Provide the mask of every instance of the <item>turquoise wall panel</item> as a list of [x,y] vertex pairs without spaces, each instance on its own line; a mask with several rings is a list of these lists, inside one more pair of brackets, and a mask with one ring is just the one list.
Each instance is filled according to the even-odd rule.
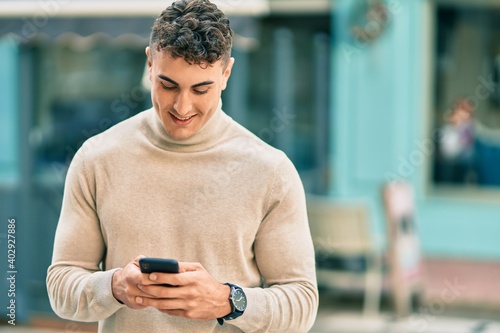
[[19,159],[18,155],[19,151],[18,142],[19,135],[18,128],[18,116],[19,112],[18,99],[18,50],[17,45],[8,37],[0,40],[0,122],[1,126],[0,135],[0,183],[2,185],[15,183],[18,179],[18,168]]
[[461,202],[448,199],[434,199],[419,205],[419,216],[424,252],[437,257],[457,256],[488,260],[498,260],[500,256],[500,247],[499,243],[500,231],[500,212],[499,205],[494,203],[483,203]]

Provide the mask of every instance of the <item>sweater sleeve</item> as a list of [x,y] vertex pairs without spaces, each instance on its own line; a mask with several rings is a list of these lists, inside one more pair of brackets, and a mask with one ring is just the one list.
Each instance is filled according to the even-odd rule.
[[101,271],[101,265],[105,252],[105,246],[96,211],[95,196],[95,182],[89,179],[85,165],[84,152],[85,144],[76,154],[67,173],[62,207],[55,237],[52,264],[48,269],[47,280],[47,288],[51,306],[58,316],[65,319],[89,322],[99,321],[110,316],[123,306],[113,296],[111,286],[112,276],[115,270]]
[[316,317],[318,305],[318,294],[315,269],[314,251],[308,223],[305,196],[302,184],[298,174],[291,162],[286,158],[275,170],[274,178],[270,193],[267,213],[259,229],[254,245],[255,257],[266,288],[244,288],[247,298],[248,306],[243,316],[228,322],[246,332],[307,332],[312,326]]

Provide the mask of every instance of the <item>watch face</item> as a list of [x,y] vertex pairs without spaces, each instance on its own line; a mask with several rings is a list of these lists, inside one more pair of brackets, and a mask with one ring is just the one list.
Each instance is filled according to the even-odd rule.
[[232,298],[235,309],[241,312],[242,312],[246,309],[247,303],[246,297],[243,291],[239,289],[236,289],[233,295],[233,298]]

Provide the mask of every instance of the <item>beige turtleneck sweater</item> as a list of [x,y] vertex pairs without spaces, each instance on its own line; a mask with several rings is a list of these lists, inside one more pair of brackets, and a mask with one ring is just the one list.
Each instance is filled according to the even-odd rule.
[[[296,170],[285,154],[269,146],[228,117],[220,108],[200,131],[187,140],[175,141],[165,131],[154,109],[147,110],[86,141],[74,157],[67,175],[62,209],[56,233],[52,265],[48,268],[47,285],[51,306],[60,317],[77,321],[99,321],[99,332],[307,332],[315,318],[318,302],[313,248],[307,218],[304,191]],[[221,283],[230,282],[243,287],[248,299],[248,306],[244,315],[221,326],[215,320],[201,321],[169,316],[153,308],[133,310],[116,301],[111,290],[112,274],[140,254],[176,259],[180,261],[199,262]]]

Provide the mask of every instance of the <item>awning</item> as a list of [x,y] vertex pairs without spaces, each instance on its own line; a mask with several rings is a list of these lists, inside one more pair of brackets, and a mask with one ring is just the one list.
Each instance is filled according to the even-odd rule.
[[111,41],[115,43],[137,44],[139,46],[147,44],[154,18],[150,17],[123,17],[93,18],[89,17],[85,18],[55,18],[45,21],[40,21],[29,19],[25,17],[20,19],[9,18],[7,19],[0,19],[0,37],[9,37],[16,42],[24,44],[42,41],[63,42],[70,41],[75,44],[79,44],[83,45],[94,44],[99,41]]
[[[8,1],[0,0],[0,38],[7,38],[23,44],[45,41],[68,43],[75,47],[82,48],[90,47],[99,42],[106,42],[117,44],[144,46],[148,43],[149,36],[154,20],[172,1],[106,1],[90,0],[86,1],[76,0]],[[254,34],[251,22],[256,16],[263,15],[269,11],[267,0],[213,0],[230,18],[232,28],[239,37],[245,36],[252,37]]]
[[[41,0],[37,1],[21,0],[14,1],[0,0],[0,38],[10,37],[10,39],[23,44],[47,41],[67,43],[79,48],[88,48],[102,41],[107,43],[143,46],[147,44],[151,28],[155,17],[173,1],[146,1],[124,0],[119,1],[109,0],[105,1],[95,0]],[[235,32],[235,44],[243,47],[247,44],[255,44],[258,17],[272,13],[300,15],[318,13],[329,13],[333,0],[211,0],[216,4],[230,17],[232,27]]]
[[[58,0],[41,0],[37,1],[25,0],[0,0],[0,18],[44,16],[49,18],[62,17],[134,17],[138,16],[155,17],[173,1],[171,0],[166,1],[150,0],[143,1],[129,0]],[[263,16],[271,13],[303,15],[308,14],[329,13],[334,6],[335,0],[211,0],[229,16]]]
[[[130,0],[112,1],[88,0],[84,1],[80,0],[48,0],[34,1],[22,0],[12,1],[0,0],[0,17],[46,16],[50,18],[59,17],[88,17],[105,16],[124,17],[147,16],[157,17],[173,0],[165,1],[142,1]],[[265,14],[269,12],[268,0],[211,0],[225,13],[231,16],[236,15],[255,16]]]

